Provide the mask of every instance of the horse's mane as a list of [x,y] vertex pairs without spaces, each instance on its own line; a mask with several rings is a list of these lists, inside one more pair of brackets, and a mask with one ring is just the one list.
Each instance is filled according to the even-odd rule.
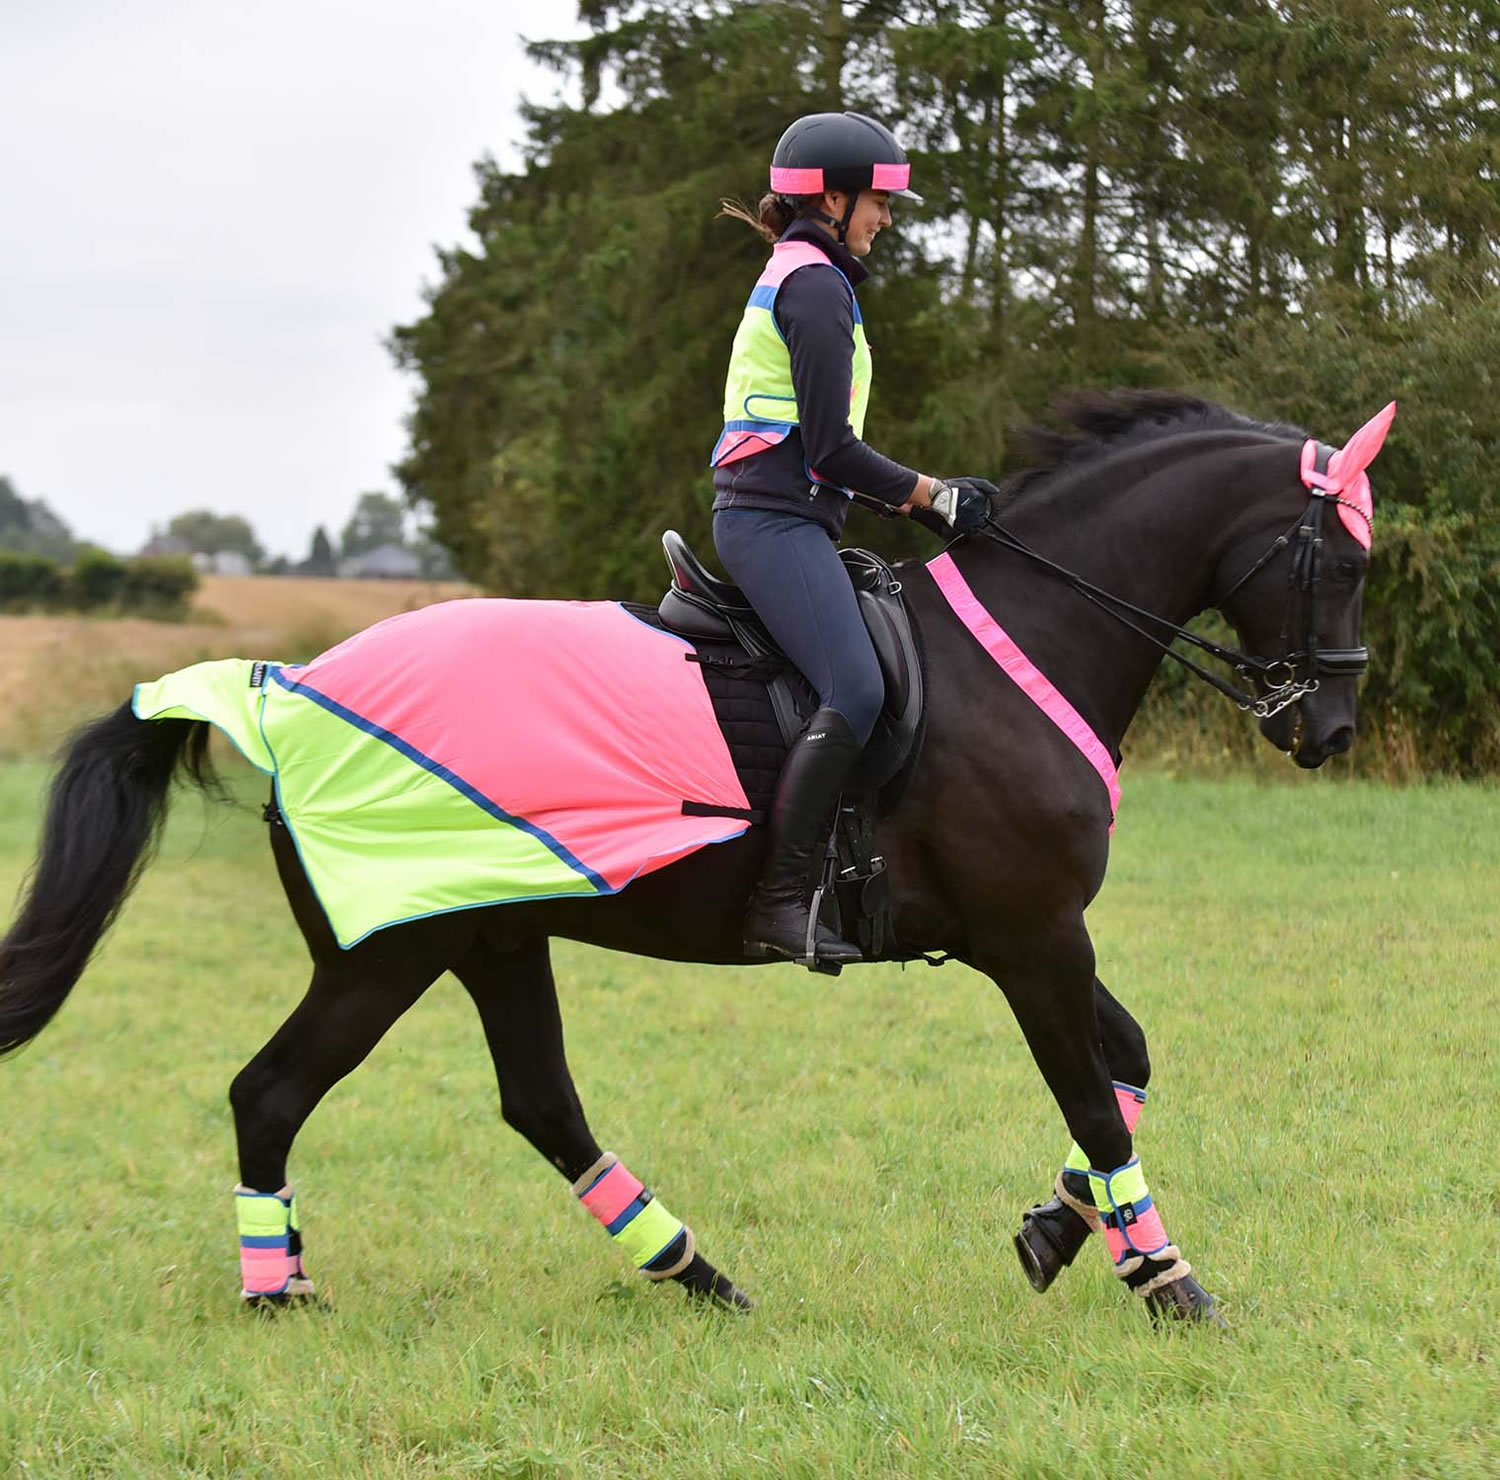
[[1292,424],[1257,421],[1211,401],[1178,391],[1132,390],[1127,391],[1070,393],[1052,406],[1052,416],[1068,425],[1061,428],[1040,424],[1025,425],[1013,439],[1027,465],[1004,484],[1001,493],[1006,500],[1050,482],[1054,477],[1124,449],[1196,431],[1243,430],[1278,438],[1305,440],[1309,434]]

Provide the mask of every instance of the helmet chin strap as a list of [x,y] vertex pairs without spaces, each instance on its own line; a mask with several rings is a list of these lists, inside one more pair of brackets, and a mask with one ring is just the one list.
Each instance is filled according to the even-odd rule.
[[840,245],[847,245],[847,233],[861,191],[857,188],[848,193],[847,203],[841,220],[815,207],[807,206],[803,213],[811,218],[834,228]]

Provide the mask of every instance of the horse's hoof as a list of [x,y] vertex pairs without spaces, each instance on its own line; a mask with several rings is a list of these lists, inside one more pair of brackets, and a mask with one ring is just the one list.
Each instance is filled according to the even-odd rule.
[[737,1313],[747,1313],[755,1309],[755,1303],[726,1276],[716,1271],[709,1289],[705,1293],[707,1298],[717,1307]]
[[1073,1210],[1054,1198],[1049,1203],[1033,1207],[1024,1217],[1020,1232],[1014,1236],[1013,1243],[1023,1270],[1032,1287],[1039,1293],[1045,1292],[1064,1268],[1070,1265],[1091,1231],[1087,1223]]
[[322,1308],[326,1302],[317,1293],[309,1281],[298,1282],[306,1288],[291,1289],[274,1295],[241,1293],[241,1304],[244,1309],[270,1313],[292,1309]]
[[1148,1310],[1154,1322],[1188,1321],[1221,1329],[1228,1329],[1214,1298],[1190,1275],[1186,1275],[1150,1292],[1145,1298]]
[[715,1307],[738,1312],[749,1312],[755,1305],[730,1279],[715,1268],[699,1253],[695,1252],[688,1266],[670,1278],[681,1285],[695,1299],[711,1303]]

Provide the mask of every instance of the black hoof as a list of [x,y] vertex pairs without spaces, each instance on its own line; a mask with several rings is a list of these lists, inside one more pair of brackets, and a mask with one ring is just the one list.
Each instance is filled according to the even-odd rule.
[[754,1302],[735,1286],[733,1282],[714,1267],[700,1253],[695,1253],[689,1265],[671,1278],[684,1287],[692,1297],[712,1304],[717,1307],[738,1312],[748,1312],[754,1308]]
[[1189,1274],[1149,1293],[1145,1298],[1148,1310],[1154,1322],[1187,1321],[1222,1329],[1228,1329],[1214,1298]]
[[755,1309],[755,1303],[728,1278],[721,1273],[716,1272],[706,1298],[712,1301],[715,1306],[739,1313],[747,1313]]
[[267,1314],[296,1309],[323,1309],[328,1304],[321,1295],[311,1290],[300,1291],[291,1291],[274,1295],[242,1295],[241,1304],[244,1309]]
[[1029,1282],[1038,1293],[1045,1292],[1064,1268],[1071,1264],[1092,1230],[1082,1217],[1056,1198],[1045,1204],[1034,1207],[1025,1215],[1020,1232],[1013,1239],[1018,1258]]

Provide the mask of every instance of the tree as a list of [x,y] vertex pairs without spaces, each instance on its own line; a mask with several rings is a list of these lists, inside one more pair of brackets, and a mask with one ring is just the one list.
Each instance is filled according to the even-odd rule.
[[303,573],[314,576],[330,576],[336,573],[336,565],[332,545],[325,527],[321,524],[315,529],[311,539],[309,553],[300,568]]
[[265,555],[248,521],[238,516],[223,516],[207,510],[194,510],[176,516],[167,524],[166,534],[185,543],[192,552],[212,555],[225,550],[241,553],[254,567],[262,562]]
[[0,548],[42,556],[65,562],[72,558],[77,546],[67,525],[53,513],[42,500],[28,501],[21,496],[8,477],[0,474]]
[[[589,0],[584,39],[531,48],[576,84],[577,102],[528,108],[524,167],[478,166],[471,245],[443,251],[424,315],[392,332],[392,353],[420,384],[399,476],[411,506],[431,509],[434,535],[470,580],[510,595],[651,597],[662,589],[659,532],[668,525],[707,545],[711,447],[730,341],[765,248],[743,225],[714,218],[721,195],[758,196],[777,135],[797,114],[841,105],[885,117],[910,144],[924,209],[900,202],[859,295],[878,365],[868,426],[876,446],[924,472],[1001,472],[1014,424],[1036,418],[1061,389],[1137,384],[1216,390],[1256,416],[1292,418],[1327,437],[1348,432],[1393,393],[1403,408],[1377,480],[1392,533],[1377,550],[1370,623],[1383,642],[1367,693],[1437,731],[1444,702],[1467,715],[1456,764],[1500,764],[1495,692],[1496,510],[1491,487],[1500,188],[1500,23],[1470,0],[1377,4],[1375,0],[730,0]],[[919,530],[854,514],[848,536],[889,554],[923,550]],[[1451,418],[1409,409],[1416,381]]]
[[346,559],[366,553],[384,545],[404,546],[405,540],[405,508],[398,498],[378,492],[367,492],[360,495],[354,511],[344,528],[341,539],[341,555]]
[[[581,42],[541,45],[534,53],[582,77],[585,107],[530,108],[531,162],[513,175],[486,161],[478,168],[480,199],[469,219],[479,246],[442,253],[443,279],[422,319],[394,331],[395,357],[425,381],[412,421],[412,451],[398,471],[410,501],[433,509],[435,534],[470,578],[517,595],[647,594],[662,587],[659,531],[671,523],[700,541],[709,531],[707,457],[721,420],[724,365],[746,295],[765,257],[764,244],[741,223],[715,218],[724,194],[758,195],[776,139],[791,117],[832,104],[826,49],[834,8],[777,3],[725,7],[678,3],[650,6],[617,21],[613,4],[588,7],[595,33]],[[899,389],[944,355],[936,282],[910,241],[881,293],[910,303],[905,339],[883,338],[877,404],[898,407],[882,445],[899,457],[912,451],[902,434],[922,410]],[[587,105],[603,73],[623,100],[606,112]],[[879,57],[878,37],[867,34],[850,55]],[[844,106],[873,105],[846,79]]]
[[409,547],[419,558],[422,578],[433,581],[451,581],[459,579],[450,552],[431,538],[429,532],[421,531]]

